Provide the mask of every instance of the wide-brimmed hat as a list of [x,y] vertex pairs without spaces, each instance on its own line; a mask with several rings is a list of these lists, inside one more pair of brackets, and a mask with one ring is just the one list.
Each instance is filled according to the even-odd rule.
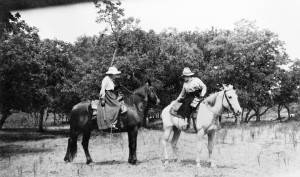
[[184,68],[181,76],[181,77],[184,76],[191,76],[195,74],[189,69],[191,68],[188,67]]
[[106,74],[113,74],[114,75],[119,74],[122,72],[118,71],[119,70],[115,67],[109,67],[108,72],[107,70]]

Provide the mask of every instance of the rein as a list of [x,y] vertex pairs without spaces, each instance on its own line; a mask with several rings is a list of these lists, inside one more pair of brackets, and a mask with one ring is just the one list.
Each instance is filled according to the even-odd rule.
[[[224,91],[223,97],[222,100],[222,107],[224,107],[223,102],[225,96],[227,102],[229,105],[230,109],[234,114],[236,117],[236,114],[232,106],[232,105],[229,100],[226,94],[227,91]],[[219,116],[221,116],[221,114],[218,114],[216,113],[212,110],[210,110],[212,109],[207,106],[209,105],[206,105],[208,109],[216,115]]]
[[119,85],[124,88],[126,90],[133,95],[135,95],[142,99],[142,101],[148,102],[146,101],[148,100],[146,100],[139,95],[134,93],[134,92],[130,90],[121,84]]

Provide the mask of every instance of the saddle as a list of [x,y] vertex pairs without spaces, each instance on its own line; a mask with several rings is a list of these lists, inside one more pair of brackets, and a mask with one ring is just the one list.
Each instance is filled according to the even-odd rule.
[[[100,101],[98,100],[92,100],[91,103],[91,107],[93,112],[92,112],[93,114],[91,115],[96,116],[97,114],[97,109]],[[120,113],[122,114],[126,112],[127,112],[127,108],[124,104],[124,101],[122,100],[117,99],[119,100],[117,101],[120,101],[122,103],[121,107],[121,111]]]
[[[191,104],[189,105],[193,108],[194,108],[190,116],[192,118],[196,118],[200,103],[202,102],[202,99],[200,99],[196,97],[195,97]],[[181,102],[175,102],[172,106],[170,110],[170,114],[177,117],[184,119],[184,117],[178,114],[178,111],[182,104]]]
[[102,130],[108,129],[111,125],[112,123],[116,121],[117,122],[116,125],[117,127],[122,129],[124,128],[123,121],[121,120],[124,116],[124,112],[125,114],[127,111],[127,107],[122,102],[121,105],[120,111],[114,120],[112,118],[107,116],[106,110],[100,105],[100,101],[98,100],[93,100],[92,102],[91,100],[92,118],[92,119],[96,119],[98,126],[99,129]]
[[[186,119],[188,119],[187,122],[188,125],[185,131],[189,132],[190,133],[197,133],[196,123],[196,119],[198,112],[200,106],[199,106],[202,101],[203,100],[196,97],[195,97],[190,106],[193,107],[193,110],[189,117]],[[178,102],[175,102],[172,106],[170,110],[170,114],[177,117],[184,119],[185,119],[184,117],[178,114],[177,115],[178,110],[182,104],[183,103]]]

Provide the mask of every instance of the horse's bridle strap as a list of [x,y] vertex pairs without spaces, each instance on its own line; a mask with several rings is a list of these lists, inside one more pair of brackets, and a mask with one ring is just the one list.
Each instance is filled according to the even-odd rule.
[[[226,107],[223,105],[224,96],[225,97],[227,102],[229,105],[230,109],[234,114],[235,116],[236,114],[232,106],[232,105],[229,100],[226,94],[227,90],[226,92],[225,90],[222,98],[222,107]],[[215,113],[212,109],[211,111],[211,107],[210,109],[206,103],[207,108],[216,115],[218,116],[222,115],[220,114]]]
[[135,92],[131,91],[127,88],[121,84],[119,85],[122,86],[124,88],[130,93],[137,96],[143,100],[144,101],[146,102],[149,101],[143,98],[139,95],[134,93]]
[[232,106],[232,105],[229,100],[226,94],[227,91],[224,91],[224,94],[222,100],[222,105],[224,108],[223,103],[224,96],[226,98],[227,102],[229,105],[230,109],[234,114],[235,116],[236,114]]

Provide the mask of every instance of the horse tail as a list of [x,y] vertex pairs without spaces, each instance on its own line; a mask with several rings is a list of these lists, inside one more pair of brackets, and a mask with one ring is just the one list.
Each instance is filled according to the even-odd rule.
[[77,140],[80,133],[78,125],[78,110],[80,107],[80,103],[76,105],[72,108],[70,115],[70,129],[68,142],[67,151],[64,160],[66,162],[72,162],[75,157],[76,157],[77,151]]

